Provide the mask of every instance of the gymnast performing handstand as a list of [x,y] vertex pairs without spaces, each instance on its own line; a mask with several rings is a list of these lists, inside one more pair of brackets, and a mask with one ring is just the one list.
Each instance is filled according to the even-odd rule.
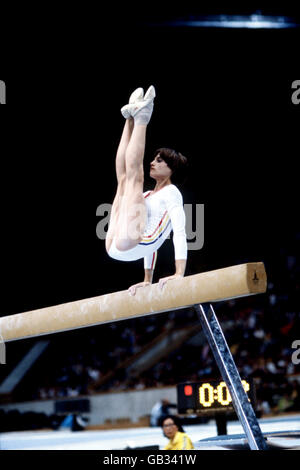
[[173,229],[173,240],[175,256],[175,274],[158,280],[161,289],[168,280],[182,278],[185,274],[187,255],[187,246],[185,226],[185,216],[182,194],[174,183],[177,177],[184,174],[187,164],[187,159],[180,153],[168,148],[161,148],[156,151],[153,160],[150,165],[150,177],[154,179],[156,183],[152,191],[143,192],[144,188],[144,172],[143,163],[145,148],[147,127],[153,111],[155,92],[154,86],[150,86],[145,95],[143,88],[138,88],[130,95],[129,103],[120,110],[126,120],[116,155],[116,173],[118,186],[112,207],[108,231],[106,238],[106,251],[111,258],[122,261],[132,261],[144,258],[144,281],[129,287],[129,293],[134,296],[137,288],[144,287],[151,284],[157,257],[157,251]]

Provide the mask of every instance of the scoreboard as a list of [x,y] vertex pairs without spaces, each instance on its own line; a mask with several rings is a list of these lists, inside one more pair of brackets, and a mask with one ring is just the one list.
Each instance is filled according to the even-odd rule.
[[[207,414],[222,411],[232,411],[234,410],[231,397],[228,389],[224,381],[204,381],[202,382],[177,384],[177,396],[178,414],[190,414],[194,413],[201,414]],[[242,381],[244,389],[248,396],[249,401],[251,401],[253,408],[255,405],[255,394],[253,381],[248,379]]]

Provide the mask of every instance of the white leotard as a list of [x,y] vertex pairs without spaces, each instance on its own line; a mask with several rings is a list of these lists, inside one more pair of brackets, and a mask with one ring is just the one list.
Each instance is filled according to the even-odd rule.
[[135,247],[126,251],[119,251],[116,247],[114,238],[108,253],[110,257],[122,261],[133,261],[139,259],[144,258],[144,265],[145,269],[154,269],[157,256],[157,251],[170,234],[173,229],[173,240],[175,255],[175,259],[187,259],[187,246],[185,226],[185,214],[183,206],[183,198],[178,188],[175,185],[171,184],[164,187],[157,192],[153,193],[149,191],[143,193],[145,200],[147,211],[147,221],[142,241]]

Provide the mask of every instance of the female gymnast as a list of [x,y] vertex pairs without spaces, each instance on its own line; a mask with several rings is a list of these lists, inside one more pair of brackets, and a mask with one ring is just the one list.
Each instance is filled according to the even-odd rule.
[[179,279],[183,277],[186,269],[187,249],[185,226],[185,215],[182,196],[178,188],[173,183],[173,179],[182,176],[187,165],[187,159],[181,154],[169,148],[161,148],[156,151],[150,166],[150,175],[157,183],[152,191],[143,192],[144,178],[143,162],[145,147],[147,126],[152,114],[155,95],[155,88],[151,85],[144,96],[143,88],[136,89],[130,96],[129,103],[120,110],[126,120],[116,155],[116,173],[118,186],[112,207],[108,231],[106,238],[106,250],[109,256],[119,261],[131,261],[143,258],[145,272],[144,281],[129,287],[129,293],[134,296],[137,288],[151,285],[157,256],[157,251],[173,229],[173,240],[175,255],[175,274],[158,280],[161,289],[170,279]]

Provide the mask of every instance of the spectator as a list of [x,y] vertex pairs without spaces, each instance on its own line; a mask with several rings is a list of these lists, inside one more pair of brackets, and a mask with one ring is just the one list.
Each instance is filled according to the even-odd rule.
[[165,417],[162,421],[162,427],[164,436],[169,439],[169,443],[164,447],[164,450],[190,450],[194,448],[192,441],[184,431],[177,416],[170,416]]
[[150,426],[160,426],[161,420],[166,416],[168,416],[170,412],[169,409],[173,407],[173,408],[177,408],[177,406],[173,404],[170,404],[169,400],[166,399],[162,399],[154,405],[151,411],[150,420]]

